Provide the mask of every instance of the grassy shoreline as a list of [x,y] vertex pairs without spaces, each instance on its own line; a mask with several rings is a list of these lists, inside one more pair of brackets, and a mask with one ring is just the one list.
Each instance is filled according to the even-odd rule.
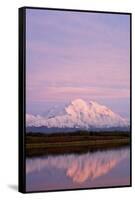
[[78,153],[90,151],[95,151],[101,149],[107,149],[116,148],[124,146],[130,145],[130,133],[128,132],[93,132],[77,131],[79,132],[65,133],[44,134],[38,133],[27,133],[26,136],[26,156],[30,157],[35,156],[37,156],[49,154],[72,153]]

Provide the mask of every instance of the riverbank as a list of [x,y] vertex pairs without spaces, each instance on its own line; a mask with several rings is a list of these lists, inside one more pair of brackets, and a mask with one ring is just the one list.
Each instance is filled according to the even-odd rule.
[[98,150],[116,148],[124,146],[130,145],[130,133],[128,132],[89,132],[77,131],[79,132],[65,133],[44,134],[38,133],[27,133],[25,138],[26,140],[26,156],[30,157],[51,154],[60,154],[73,153],[71,152],[78,153],[90,151],[94,151]]

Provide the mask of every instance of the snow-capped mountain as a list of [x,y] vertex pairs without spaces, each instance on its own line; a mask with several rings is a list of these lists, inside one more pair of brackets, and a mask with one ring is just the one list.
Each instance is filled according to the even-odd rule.
[[92,128],[100,128],[121,127],[125,127],[129,126],[129,125],[128,121],[119,115],[115,113],[105,106],[101,105],[94,101],[86,102],[81,99],[77,99],[73,101],[68,105],[61,109],[60,108],[56,106],[49,111],[45,116],[37,115],[35,116],[30,114],[26,114],[26,126],[29,127],[36,127],[57,128],[69,128],[84,129],[88,130]]

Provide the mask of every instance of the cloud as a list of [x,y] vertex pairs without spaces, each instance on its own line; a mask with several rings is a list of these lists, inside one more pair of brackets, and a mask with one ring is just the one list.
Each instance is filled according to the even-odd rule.
[[34,90],[33,92],[33,87],[31,92],[30,88],[28,91],[27,89],[27,100],[30,101],[43,101],[51,99],[56,100],[64,100],[64,102],[67,98],[72,100],[76,98],[85,98],[93,100],[94,99],[112,99],[125,98],[129,98],[129,90],[127,89],[115,88],[95,87],[52,87],[45,87],[43,86],[39,91],[38,87],[35,86]]

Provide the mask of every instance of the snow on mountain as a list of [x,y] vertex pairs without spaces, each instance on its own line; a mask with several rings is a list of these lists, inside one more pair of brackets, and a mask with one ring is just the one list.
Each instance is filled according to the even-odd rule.
[[28,114],[26,114],[26,123],[27,127],[39,127],[44,126],[48,128],[53,128],[51,127],[58,128],[72,128],[89,129],[93,127],[98,128],[120,127],[125,127],[129,125],[127,120],[123,118],[119,115],[115,113],[105,106],[103,105],[98,104],[97,102],[93,101],[88,102],[88,103],[81,99],[76,99],[62,109],[56,106],[49,111],[45,116],[36,115],[36,116]]
[[54,106],[50,109],[48,111],[44,112],[44,116],[47,118],[51,118],[57,116],[65,115],[66,113],[65,107],[66,105],[61,106],[57,105]]

